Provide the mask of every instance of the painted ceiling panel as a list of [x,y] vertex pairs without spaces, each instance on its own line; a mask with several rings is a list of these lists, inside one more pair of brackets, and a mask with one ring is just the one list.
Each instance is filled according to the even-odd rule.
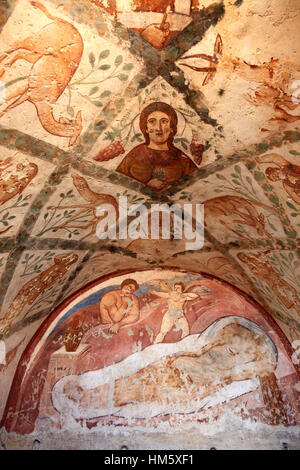
[[[0,372],[9,385],[22,353],[41,325],[61,303],[91,282],[116,272],[168,267],[215,276],[248,294],[270,314],[290,343],[295,345],[300,339],[300,271],[299,264],[300,150],[299,107],[300,57],[298,43],[300,12],[298,0],[279,2],[275,0],[211,1],[185,0],[159,1],[137,0],[45,1],[14,0],[1,3],[0,64],[0,340],[4,342],[12,360]],[[144,205],[149,217],[151,204],[205,204],[205,242],[201,250],[187,251],[185,240],[169,239],[98,239],[96,229],[101,217],[96,212],[99,203],[111,203],[119,212],[118,200],[122,195],[130,204]],[[157,133],[149,115],[158,120],[164,118]],[[2,411],[8,395],[5,391],[0,401]],[[162,146],[159,140],[167,136]]]

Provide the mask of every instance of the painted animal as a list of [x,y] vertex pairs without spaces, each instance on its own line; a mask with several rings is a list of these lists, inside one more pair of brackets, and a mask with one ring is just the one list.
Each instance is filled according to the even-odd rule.
[[[15,196],[22,193],[23,191],[36,175],[38,171],[38,166],[34,163],[29,162],[23,163],[13,163],[12,158],[9,157],[4,160],[0,160],[0,205],[4,204]],[[0,234],[7,232],[12,226],[9,226],[4,230],[0,232]]]
[[10,110],[26,101],[31,102],[35,107],[41,124],[47,132],[54,135],[69,138],[69,145],[75,145],[82,131],[82,122],[80,110],[73,121],[61,116],[57,121],[53,114],[53,106],[64,91],[79,66],[83,51],[83,43],[80,33],[71,23],[51,15],[43,5],[36,1],[30,1],[31,5],[41,10],[52,22],[41,28],[39,32],[22,40],[15,42],[11,48],[0,57],[3,66],[0,72],[0,78],[17,60],[23,60],[32,64],[28,79],[6,98],[6,103],[10,103],[0,112],[0,117]]
[[0,319],[0,333],[1,333],[11,326],[15,319],[18,318],[26,306],[31,306],[43,291],[54,285],[58,281],[63,278],[68,271],[71,265],[78,261],[78,255],[72,252],[56,255],[53,260],[54,264],[26,283],[20,290],[4,314]]
[[20,194],[36,175],[38,171],[38,166],[35,164],[30,162],[26,164],[21,163],[13,164],[10,157],[4,160],[0,160],[0,206],[18,194]]
[[[73,216],[64,223],[52,230],[57,231],[66,228],[71,228],[86,229],[91,227],[91,231],[80,240],[83,240],[96,233],[96,229],[99,222],[104,216],[103,215],[99,216],[96,215],[96,208],[104,204],[109,204],[114,207],[117,219],[119,215],[119,212],[117,200],[111,195],[101,193],[97,193],[91,190],[87,182],[83,177],[73,173],[72,177],[74,185],[81,197],[87,201],[87,204],[67,206],[53,206],[48,209],[59,209],[63,210],[68,209],[81,209]],[[89,215],[90,211],[92,215],[91,219],[86,225],[78,224],[73,224],[72,221],[77,219],[79,215],[84,214]]]
[[[274,208],[261,203],[255,202],[236,196],[224,196],[211,199],[204,202],[205,218],[205,225],[209,225],[209,219],[214,222],[222,216],[232,216],[231,220],[228,222],[221,220],[218,221],[230,231],[242,238],[249,240],[251,239],[232,228],[232,223],[238,223],[255,229],[258,235],[267,237],[268,238],[272,238],[265,228],[265,216],[257,211],[256,206],[275,211]],[[238,217],[235,219],[232,217],[234,216]]]

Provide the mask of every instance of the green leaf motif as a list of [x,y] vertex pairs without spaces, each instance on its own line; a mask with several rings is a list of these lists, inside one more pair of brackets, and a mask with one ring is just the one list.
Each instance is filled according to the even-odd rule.
[[277,231],[276,227],[271,223],[269,221],[269,225],[270,227],[273,231]]
[[278,206],[279,204],[279,200],[277,196],[273,194],[270,195],[270,200],[274,205]]
[[95,61],[95,56],[93,52],[92,51],[89,55],[89,61],[92,67],[94,67]]
[[297,211],[297,209],[293,204],[288,201],[286,201],[287,206],[296,211]]
[[186,143],[182,141],[180,142],[182,146],[184,149],[185,150],[187,150],[188,149]]
[[99,69],[102,70],[106,71],[106,70],[110,69],[111,65],[109,64],[104,64],[100,66]]
[[99,88],[100,87],[96,86],[94,87],[90,90],[89,95],[90,96],[96,93],[99,89]]
[[110,55],[110,50],[106,49],[108,50],[101,51],[101,53],[99,55],[99,61],[106,58]]
[[129,64],[126,64],[123,66],[123,70],[128,71],[132,70],[134,66],[132,63],[127,63]]
[[102,98],[104,98],[110,96],[112,92],[110,90],[106,90],[99,96]]
[[123,59],[122,55],[120,55],[116,57],[115,62],[115,66],[118,66],[122,64],[123,60]]
[[117,111],[121,111],[121,110],[125,104],[125,100],[122,98],[121,98],[115,101],[116,108],[119,110]]
[[126,81],[128,79],[128,75],[124,74],[119,74],[118,77],[118,79],[122,81]]
[[74,117],[74,108],[70,106],[68,106],[67,109],[67,113],[72,117]]
[[265,180],[265,176],[264,173],[256,171],[255,170],[254,175],[256,180],[259,181],[263,181]]

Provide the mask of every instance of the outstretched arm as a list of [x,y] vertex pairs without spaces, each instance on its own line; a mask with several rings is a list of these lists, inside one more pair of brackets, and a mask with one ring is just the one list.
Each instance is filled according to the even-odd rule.
[[170,295],[168,294],[170,293],[155,291],[151,289],[148,292],[151,294],[155,295],[159,297],[168,299]]
[[184,295],[187,301],[188,300],[193,300],[197,298],[201,299],[200,293],[185,293]]

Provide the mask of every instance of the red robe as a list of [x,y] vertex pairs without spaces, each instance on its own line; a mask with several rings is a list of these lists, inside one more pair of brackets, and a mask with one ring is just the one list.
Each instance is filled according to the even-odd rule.
[[168,150],[156,150],[149,148],[145,143],[139,145],[130,151],[119,165],[116,171],[135,179],[147,185],[151,179],[158,179],[164,182],[163,189],[174,183],[183,177],[197,170],[197,167],[185,154],[175,147],[172,147]]

